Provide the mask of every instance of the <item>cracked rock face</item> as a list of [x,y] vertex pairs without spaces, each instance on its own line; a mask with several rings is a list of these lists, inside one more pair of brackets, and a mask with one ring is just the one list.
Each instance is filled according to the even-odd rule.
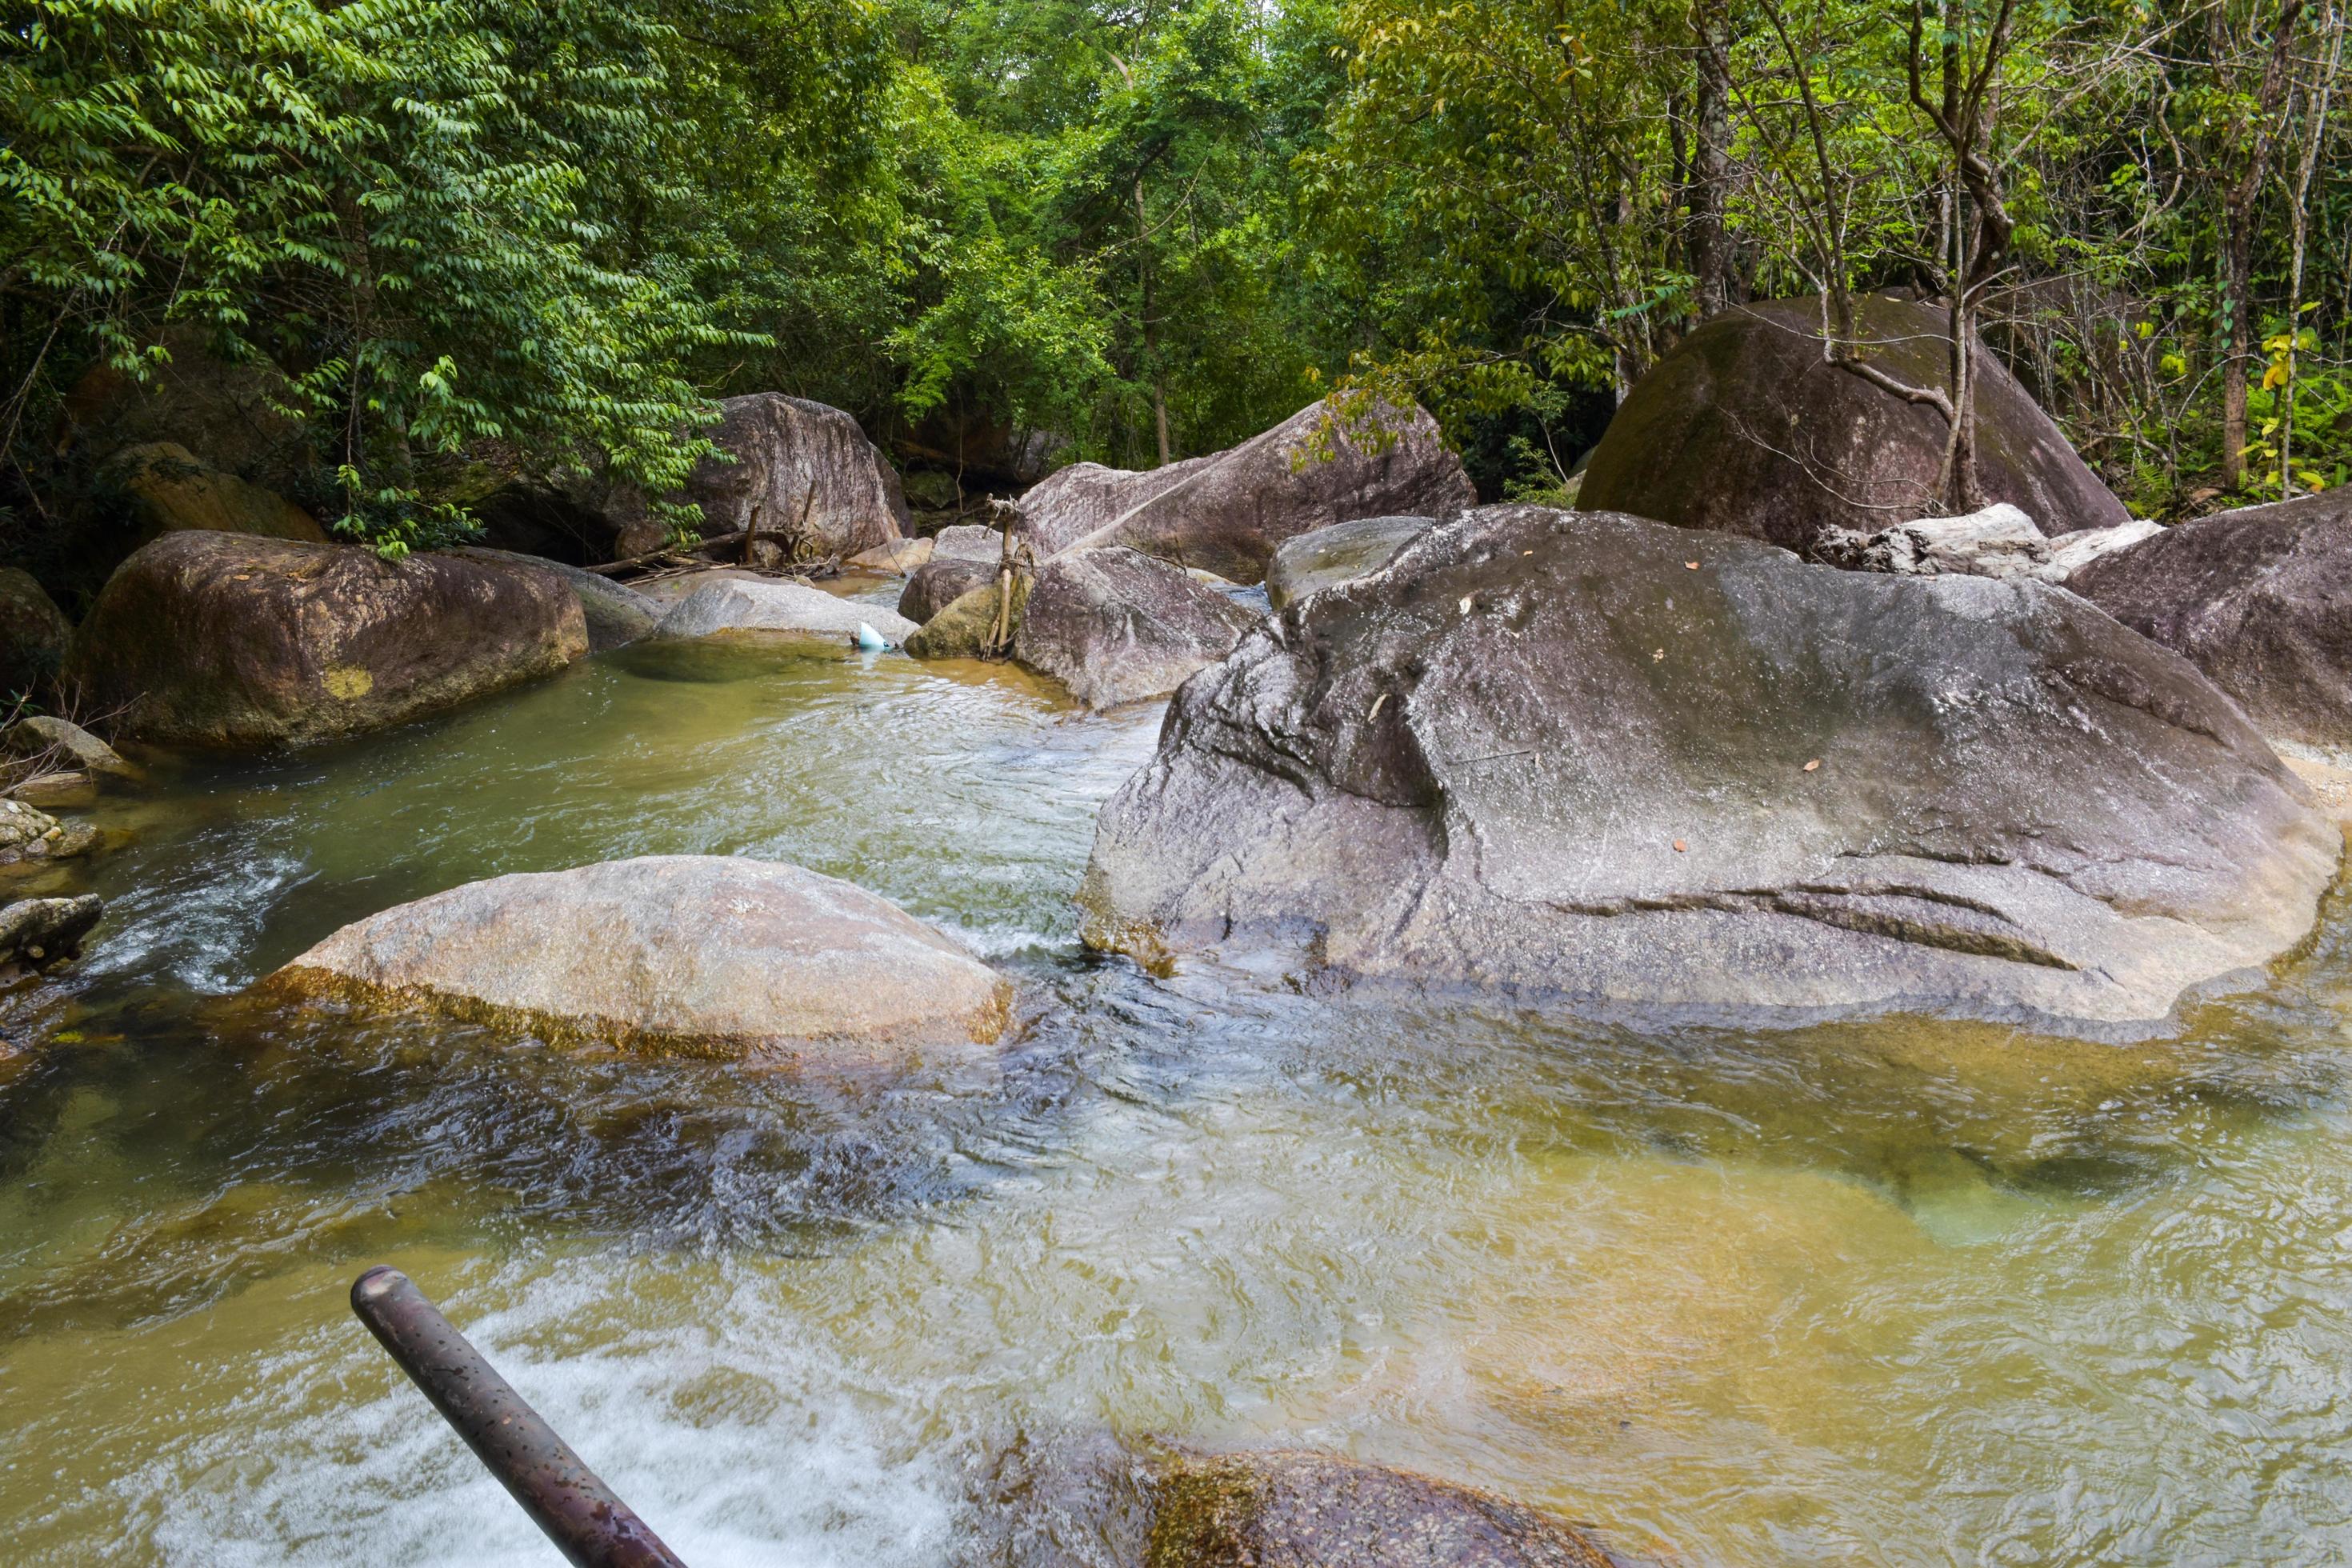
[[1606,514],[1512,506],[1484,509],[1433,531],[1381,571],[1293,605],[1177,695],[1154,760],[1106,806],[1083,889],[1089,942],[1153,961],[1204,949],[1283,951],[1341,973],[1510,986],[1639,1004],[1793,1008],[1906,1007],[2112,1031],[2161,1020],[2190,987],[2247,979],[2309,931],[2343,842],[2231,701],[2184,660],[2042,582],[1880,576],[1811,566],[1761,543]]

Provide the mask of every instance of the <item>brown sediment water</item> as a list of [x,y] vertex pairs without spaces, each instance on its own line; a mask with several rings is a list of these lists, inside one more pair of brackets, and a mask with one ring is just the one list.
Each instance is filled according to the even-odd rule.
[[[1073,1474],[1106,1442],[1311,1446],[1422,1468],[1598,1522],[1611,1545],[1676,1564],[2334,1563],[2352,1554],[2352,1125],[2344,1075],[2352,966],[2339,903],[2315,944],[2257,994],[2196,1008],[2171,1039],[2117,1047],[1934,1021],[1647,1023],[1487,998],[1331,994],[1188,963],[1163,979],[1080,952],[1072,904],[1098,804],[1150,753],[1156,709],[1087,718],[1014,670],[692,647],[625,654],[393,735],[289,758],[182,766],[152,797],[103,809],[130,842],[80,870],[111,910],[78,973],[8,1004],[0,1068],[0,1529],[16,1563],[539,1563],[549,1549],[344,1310],[351,1278],[379,1261],[415,1277],[614,1488],[696,1566],[1112,1562],[1119,1522]],[[744,1064],[561,1048],[442,1020],[259,1009],[236,993],[344,921],[478,877],[657,851],[780,857],[862,883],[967,941],[1024,985],[1021,1036],[988,1072],[835,1084]]]

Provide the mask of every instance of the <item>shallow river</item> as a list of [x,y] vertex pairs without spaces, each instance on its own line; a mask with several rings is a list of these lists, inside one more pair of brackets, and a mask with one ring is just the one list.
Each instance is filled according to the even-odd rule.
[[[1097,805],[1150,752],[1159,710],[1087,718],[1016,673],[860,660],[619,656],[446,718],[346,748],[186,772],[157,796],[101,813],[129,841],[83,870],[110,911],[72,978],[6,1003],[0,1055],[0,1535],[14,1563],[549,1563],[554,1556],[347,1313],[350,1279],[380,1260],[408,1270],[695,1568],[1118,1562],[1134,1542],[1131,1459],[1154,1445],[1311,1444],[1486,1485],[1599,1525],[1609,1545],[1669,1564],[2341,1563],[2352,1552],[2352,1121],[2345,1077],[2352,926],[2344,909],[2262,994],[2198,1010],[2176,1040],[2123,1048],[1903,1019],[1786,1031],[1651,1027],[1506,1005],[1312,995],[1197,965],[1164,982],[1079,950],[1072,905]],[[255,1010],[236,992],[347,919],[466,880],[643,852],[780,857],[860,882],[964,938],[1024,984],[1020,1037],[987,1069],[845,1088],[746,1065],[571,1052],[414,1017],[367,1024]]]

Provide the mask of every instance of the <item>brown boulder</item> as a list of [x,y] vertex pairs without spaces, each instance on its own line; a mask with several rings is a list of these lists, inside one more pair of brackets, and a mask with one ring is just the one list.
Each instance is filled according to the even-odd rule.
[[1296,534],[1358,518],[1405,514],[1447,517],[1475,504],[1475,493],[1456,458],[1442,445],[1435,422],[1423,411],[1376,405],[1358,418],[1319,402],[1236,447],[1145,472],[1127,472],[1083,463],[1060,471],[1023,496],[1023,525],[1039,554],[1116,544],[1244,584],[1258,583],[1277,546]]
[[172,533],[139,550],[109,581],[75,638],[65,672],[94,711],[120,711],[119,732],[162,743],[225,747],[309,743],[393,725],[561,668],[588,650],[581,602],[564,582],[548,572],[447,553],[417,554],[393,563],[361,547],[299,543],[206,531]]
[[[1737,307],[1710,320],[1684,340],[1635,384],[1587,461],[1578,504],[1586,510],[1626,512],[1688,528],[1744,534],[1805,552],[1824,527],[1871,534],[1940,510],[1932,491],[1948,430],[1934,407],[1906,401],[1822,357],[1820,301],[1811,298]],[[2130,517],[2011,375],[1987,352],[1978,358],[1979,474],[1987,500],[2021,509],[2045,536],[2124,523]],[[1856,298],[1857,324],[1869,363],[1909,386],[1941,389],[1948,382],[1948,321],[1941,308],[1878,296]]]
[[917,1046],[991,1044],[1007,1024],[1011,985],[957,942],[865,889],[791,865],[720,856],[658,856],[488,879],[395,907],[341,928],[261,983],[265,993],[431,1006],[456,1016],[537,1031],[551,1038],[739,1053],[786,1051],[824,1041],[828,1060],[853,1065]]
[[[919,659],[979,658],[990,652],[999,612],[999,588],[993,574],[983,585],[965,593],[944,606],[903,642],[906,653]],[[1008,632],[1016,637],[1032,588],[1032,579],[1025,574],[1014,574]]]
[[1196,671],[1224,658],[1260,616],[1166,562],[1129,549],[1112,547],[1064,552],[1040,567],[1021,617],[1013,652],[1023,666],[1059,681],[1089,708],[1097,710],[1171,693]]
[[2216,514],[2167,530],[2090,562],[2066,578],[2066,585],[2135,629],[2187,657],[2239,702],[2260,729],[2279,739],[2328,747],[2352,746],[2352,494],[2332,491]]
[[20,697],[43,686],[57,676],[71,637],[71,625],[37,580],[19,568],[0,568],[0,699]]
[[753,525],[784,542],[796,560],[847,557],[899,541],[909,520],[896,470],[850,415],[837,408],[775,393],[759,393],[725,399],[721,422],[708,433],[736,462],[711,458],[697,467],[685,495],[701,506],[705,536],[734,532]]
[[1145,1568],[1615,1568],[1615,1560],[1583,1532],[1563,1520],[1483,1490],[1403,1470],[1307,1451],[1261,1451],[1174,1458],[1163,1466],[1153,1485],[1154,1513]]
[[137,521],[142,541],[176,531],[208,531],[316,543],[327,543],[328,532],[308,513],[273,491],[203,464],[186,447],[166,441],[129,447],[110,458],[101,475],[101,485],[121,496]]
[[911,573],[898,605],[898,615],[918,625],[926,624],[949,605],[964,595],[991,584],[998,578],[1000,569],[998,562],[956,557],[931,560]]

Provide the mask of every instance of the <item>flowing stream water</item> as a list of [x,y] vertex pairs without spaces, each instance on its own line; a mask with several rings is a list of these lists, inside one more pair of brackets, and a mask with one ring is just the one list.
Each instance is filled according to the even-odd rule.
[[[2197,1008],[2172,1038],[2126,1047],[1901,1017],[1789,1029],[1664,1026],[1492,999],[1320,994],[1194,963],[1164,981],[1081,951],[1072,903],[1098,805],[1151,752],[1158,708],[1088,717],[1015,671],[692,650],[624,653],[429,722],[332,750],[184,768],[152,795],[98,812],[121,845],[51,879],[103,893],[110,912],[77,972],[5,1001],[0,1051],[0,1532],[14,1563],[551,1563],[554,1555],[347,1312],[349,1281],[376,1261],[408,1270],[694,1568],[1121,1563],[1139,1528],[1131,1475],[1153,1446],[1307,1445],[1478,1483],[1597,1525],[1611,1547],[1667,1564],[2337,1563],[2352,1556],[2352,1122],[2345,1076],[2352,953],[2345,909],[2260,994]],[[846,1084],[747,1064],[567,1050],[424,1017],[268,1012],[237,993],[345,921],[465,880],[656,851],[777,857],[859,882],[964,939],[1022,984],[1018,1037],[987,1065]]]

